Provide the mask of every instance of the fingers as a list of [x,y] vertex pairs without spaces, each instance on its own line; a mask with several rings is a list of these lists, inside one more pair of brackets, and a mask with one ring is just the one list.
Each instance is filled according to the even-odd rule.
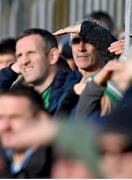
[[132,79],[132,70],[131,72],[132,66],[132,61],[127,61],[124,63],[120,63],[120,67],[119,65],[118,68],[114,73],[112,77],[112,79],[120,90],[123,91],[124,91],[128,88],[131,83]]
[[70,33],[77,33],[78,34],[79,33],[81,28],[81,24],[77,24],[73,25],[60,29],[52,34],[56,36],[67,34]]
[[57,36],[61,35],[66,34],[68,33],[65,28],[63,29],[61,29],[53,33],[53,35]]
[[111,60],[113,61],[109,61],[99,72],[94,78],[94,82],[95,80],[96,84],[101,85],[103,85],[106,81],[110,79],[113,72],[113,71],[117,70],[117,69],[120,64],[121,63],[116,60]]
[[115,42],[111,44],[111,45],[108,49],[111,53],[115,53],[115,54],[119,55],[123,53],[124,53],[124,40],[119,40]]
[[86,79],[88,78],[84,77],[83,77],[79,83],[75,84],[73,89],[74,91],[77,95],[81,95],[86,86]]

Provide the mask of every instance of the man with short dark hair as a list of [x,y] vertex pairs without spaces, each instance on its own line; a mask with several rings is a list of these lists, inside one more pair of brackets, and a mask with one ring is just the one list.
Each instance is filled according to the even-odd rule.
[[[40,93],[43,99],[44,106],[48,111],[51,114],[55,114],[59,108],[60,108],[62,103],[65,99],[69,92],[77,82],[79,82],[81,75],[79,72],[75,72],[73,71],[67,72],[59,71],[57,67],[58,57],[59,59],[59,53],[57,41],[54,35],[53,35],[49,32],[47,30],[39,29],[28,29],[17,38],[16,47],[16,54],[17,62],[19,65],[21,74],[22,74],[26,83],[30,86],[31,86]],[[2,77],[0,74],[1,82],[1,89],[5,89],[10,86],[9,85],[15,76],[17,76],[16,77],[19,75],[15,73],[16,71],[16,67],[14,69],[14,65],[12,65],[9,71],[9,68],[8,71],[8,77],[3,74]],[[14,76],[12,79],[11,80],[11,76]],[[72,105],[70,110],[69,108],[69,112],[72,108]],[[14,73],[12,70],[14,70],[15,71]],[[7,68],[6,71],[7,73]],[[4,83],[3,81],[4,78]]]
[[43,102],[40,95],[32,88],[30,87],[24,87],[20,86],[22,87],[14,87],[8,91],[0,93],[0,132],[1,142],[2,148],[0,145],[0,158],[1,162],[0,175],[1,178],[48,178],[50,174],[50,170],[51,148],[49,147],[43,147],[38,149],[34,148],[28,149],[24,149],[20,151],[18,150],[13,151],[9,146],[10,139],[12,138],[13,134],[19,132],[22,128],[26,128],[35,121],[39,121],[39,120],[42,116],[44,114],[43,107]]

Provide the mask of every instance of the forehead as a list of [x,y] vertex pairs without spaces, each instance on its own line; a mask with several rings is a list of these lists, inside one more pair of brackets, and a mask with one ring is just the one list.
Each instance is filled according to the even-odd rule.
[[28,47],[42,45],[43,43],[43,39],[40,35],[36,34],[31,34],[33,35],[29,35],[22,38],[17,41],[16,46],[16,50],[20,50],[18,49],[22,47],[25,48],[23,47]]
[[15,107],[17,111],[23,109],[21,108],[25,108],[25,109],[31,105],[31,103],[29,99],[23,96],[7,95],[1,95],[0,98],[0,111],[5,109],[5,111],[8,109],[15,109]]

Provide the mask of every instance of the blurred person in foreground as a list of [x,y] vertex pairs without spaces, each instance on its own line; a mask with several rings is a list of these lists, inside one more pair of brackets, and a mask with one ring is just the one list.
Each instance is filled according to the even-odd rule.
[[[101,130],[100,134],[96,140],[98,141],[98,149],[101,153],[101,161],[99,161],[99,166],[103,175],[103,177],[108,178],[132,178],[132,170],[131,166],[132,160],[132,142],[131,138],[132,134],[132,124],[131,119],[132,115],[131,111],[132,103],[132,92],[131,87],[125,94],[125,95],[119,106],[109,115],[106,117],[107,121],[106,122]],[[30,132],[28,129],[22,130],[11,138],[10,141],[9,146],[15,149],[22,149],[26,147],[38,146],[42,146],[43,144],[47,144],[51,142],[58,142],[55,140],[59,139],[59,148],[61,144],[63,149],[68,150],[65,152],[74,152],[78,156],[79,154],[86,158],[84,155],[86,149],[86,153],[88,156],[88,150],[91,145],[84,147],[81,143],[88,144],[84,141],[91,135],[86,134],[91,132],[87,128],[85,123],[83,126],[80,126],[77,131],[75,124],[72,126],[71,122],[64,122],[64,124],[60,124],[56,122],[42,119],[44,120],[34,124],[30,129]],[[65,167],[70,162],[61,161],[60,162],[64,163]],[[47,131],[43,131],[43,126],[46,127]],[[62,177],[60,170],[60,174],[58,174],[58,177]],[[81,154],[80,148],[84,148]],[[72,131],[73,135],[71,137],[70,134]],[[75,136],[76,136],[76,140],[73,140]],[[75,146],[76,142],[79,145]],[[91,159],[94,156],[90,155]],[[74,149],[73,147],[79,147]],[[52,122],[54,124],[52,127]],[[68,131],[68,127],[70,128]],[[62,156],[63,158],[66,156]],[[93,131],[93,129],[90,130]],[[65,142],[64,139],[62,139],[65,138]]]
[[132,161],[132,120],[131,122],[132,116],[132,63],[131,52],[132,51],[128,52],[129,56],[125,62],[121,63],[114,67],[116,69],[113,73],[112,77],[114,81],[120,90],[123,92],[124,96],[122,100],[117,107],[110,115],[106,117],[106,122],[101,132],[99,144],[100,144],[100,149],[102,153],[102,160],[101,165],[103,173],[106,178],[117,178],[121,179],[132,178],[132,165],[131,167]]
[[[51,152],[51,148],[43,146],[43,147],[37,149],[35,148],[25,148],[22,150],[13,150],[10,146],[10,140],[12,136],[16,133],[17,133],[23,129],[28,128],[35,121],[39,121],[41,117],[44,113],[43,108],[43,102],[40,96],[34,89],[30,87],[26,87],[20,86],[22,87],[14,87],[8,91],[2,93],[1,91],[0,96],[0,137],[1,141],[0,150],[0,163],[1,161],[0,176],[2,178],[46,178],[50,177]],[[47,116],[46,114],[45,112],[45,116]],[[43,129],[45,128],[44,126]]]
[[[21,152],[25,152],[25,150],[29,150],[34,153],[29,158],[24,167],[23,165],[21,171],[17,174],[23,174],[27,170],[27,174],[23,177],[27,177],[28,174],[32,178],[39,176],[39,172],[41,171],[40,177],[43,177],[43,173],[48,172],[40,166],[43,160],[43,155],[39,161],[34,161],[33,165],[35,172],[30,171],[32,162],[33,155],[37,155],[36,153],[38,148],[44,150],[40,147],[50,146],[52,143],[54,147],[52,157],[51,172],[50,177],[55,178],[98,178],[102,177],[100,170],[99,164],[100,158],[97,148],[96,140],[94,132],[94,128],[92,125],[85,123],[77,123],[64,120],[65,121],[59,120],[53,121],[52,119],[40,110],[39,117],[34,116],[36,120],[32,119],[33,120],[24,122],[24,117],[21,117],[21,124],[23,121],[23,126],[20,127],[18,132],[15,125],[15,130],[12,125],[12,133],[10,130],[10,135],[8,132],[4,131],[1,134],[2,139],[2,143],[5,148],[12,149],[14,153]],[[49,165],[48,155],[44,162]],[[8,133],[8,140],[6,137],[7,133]],[[20,121],[18,119],[17,125]],[[29,125],[24,126],[25,123]],[[28,110],[28,114],[30,109],[25,109]],[[11,127],[12,122],[9,126]],[[21,175],[17,177],[22,177]]]
[[131,167],[132,161],[132,120],[131,122],[132,116],[132,88],[130,88],[125,94],[123,99],[116,110],[111,113],[107,118],[106,124],[105,124],[103,128],[99,140],[100,138],[100,149],[102,153],[102,159],[101,166],[103,173],[106,178],[116,178],[123,179],[132,178],[132,165]]
[[13,38],[7,38],[0,41],[0,69],[4,68],[10,65],[11,64],[16,62],[15,52],[16,40]]

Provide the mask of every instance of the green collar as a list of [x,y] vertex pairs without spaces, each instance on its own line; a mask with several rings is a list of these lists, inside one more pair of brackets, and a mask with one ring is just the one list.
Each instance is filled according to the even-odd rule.
[[41,96],[43,100],[43,104],[45,109],[48,109],[49,105],[49,99],[51,92],[51,86],[49,86],[42,94]]

